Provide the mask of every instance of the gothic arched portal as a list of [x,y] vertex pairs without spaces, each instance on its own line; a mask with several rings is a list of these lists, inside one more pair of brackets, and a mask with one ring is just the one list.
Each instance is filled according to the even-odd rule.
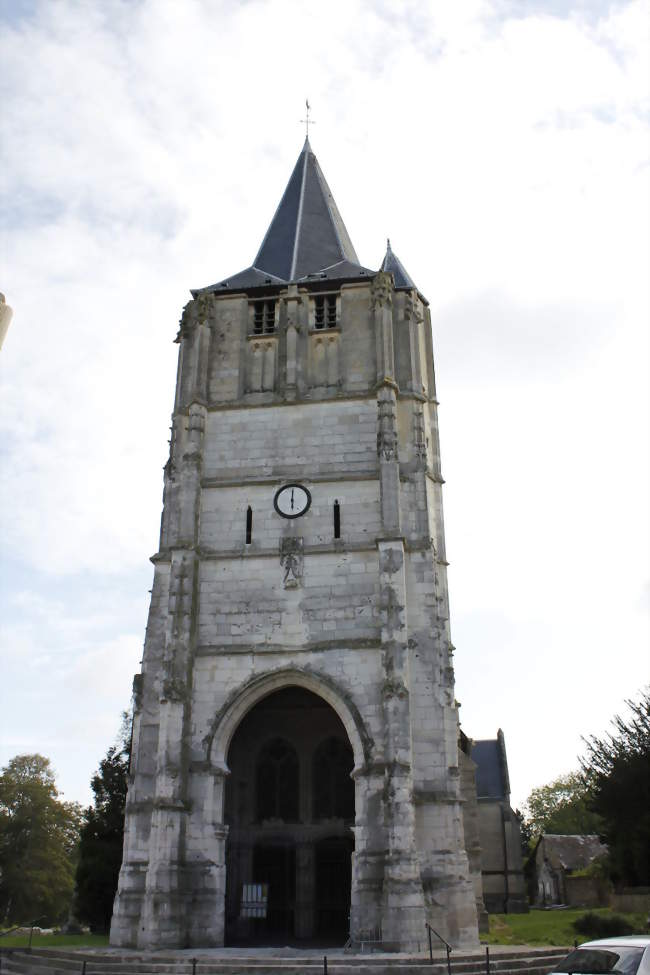
[[[229,828],[227,850],[226,943],[274,944],[315,939],[343,943],[348,936],[354,813],[353,752],[345,727],[330,703],[304,687],[290,686],[270,693],[255,704],[242,719],[232,737],[227,754],[228,777],[225,800],[225,820]],[[259,889],[254,885],[266,885],[267,901],[254,907]]]

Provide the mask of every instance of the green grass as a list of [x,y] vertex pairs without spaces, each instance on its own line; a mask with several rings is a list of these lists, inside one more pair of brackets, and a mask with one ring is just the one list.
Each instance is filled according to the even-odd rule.
[[[77,935],[65,934],[57,934],[41,935],[34,931],[32,942],[32,947],[102,947],[108,945],[108,935],[81,934]],[[0,948],[27,947],[29,940],[29,934],[11,935],[0,937]]]
[[[573,908],[564,910],[532,910],[527,914],[490,915],[490,935],[482,935],[481,940],[492,945],[545,945],[571,947],[577,937],[579,943],[588,939],[577,935],[572,925],[575,920],[586,912],[588,908]],[[74,935],[40,935],[34,932],[32,943],[33,947],[100,947],[108,945],[108,936],[88,934]],[[0,937],[0,947],[26,947],[29,939],[28,935]],[[645,933],[646,917],[641,914],[624,914],[638,933]],[[608,908],[592,909],[599,915],[612,915],[612,911]]]
[[[482,935],[481,940],[490,944],[513,945],[521,944],[534,945],[572,946],[577,936],[578,944],[589,939],[577,935],[572,925],[576,919],[586,913],[587,908],[571,908],[560,910],[545,910],[533,909],[527,914],[499,914],[490,916],[490,928],[489,935]],[[646,933],[646,917],[641,914],[625,914],[637,933]],[[600,915],[610,915],[614,913],[608,908],[597,908],[592,911]]]

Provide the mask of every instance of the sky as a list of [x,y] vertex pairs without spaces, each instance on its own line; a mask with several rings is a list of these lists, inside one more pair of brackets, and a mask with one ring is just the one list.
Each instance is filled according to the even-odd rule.
[[90,777],[116,736],[140,661],[157,543],[177,355],[173,340],[188,293],[251,264],[302,146],[305,97],[312,105],[310,139],[363,265],[378,269],[387,239],[431,305],[437,373],[456,690],[464,732],[477,740],[505,732],[514,805],[520,806],[532,789],[576,768],[584,736],[602,733],[649,679],[648,452],[648,10],[646,2],[535,0],[329,0],[328,4],[272,0],[0,0],[0,182],[3,206],[0,287],[15,313],[0,356],[0,512],[2,540],[0,766],[18,753],[39,752],[50,757],[66,800],[90,801]]

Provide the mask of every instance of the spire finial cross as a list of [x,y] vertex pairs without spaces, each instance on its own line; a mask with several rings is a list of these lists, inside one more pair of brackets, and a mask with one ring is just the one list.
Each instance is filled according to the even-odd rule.
[[303,124],[305,124],[306,130],[306,140],[308,140],[309,130],[309,124],[316,124],[314,120],[309,118],[311,107],[307,98],[305,102],[306,108],[306,115],[305,119],[299,121]]

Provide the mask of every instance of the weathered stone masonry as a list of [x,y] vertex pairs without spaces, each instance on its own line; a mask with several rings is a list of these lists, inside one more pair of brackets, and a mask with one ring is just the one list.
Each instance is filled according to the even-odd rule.
[[[322,234],[302,217],[301,240],[314,233],[314,266],[286,278],[254,267],[222,285],[196,293],[183,312],[179,334],[179,366],[169,462],[165,467],[163,513],[141,675],[136,676],[132,774],[127,803],[124,857],[111,932],[112,945],[147,947],[222,945],[227,911],[236,910],[239,895],[227,878],[229,833],[245,840],[234,799],[228,801],[229,749],[245,717],[274,693],[294,687],[316,695],[336,713],[318,720],[346,738],[353,760],[354,822],[327,820],[330,834],[353,845],[349,932],[354,941],[379,937],[387,948],[413,949],[425,943],[425,919],[454,944],[476,943],[480,882],[467,860],[460,788],[458,729],[449,623],[434,372],[428,306],[390,250],[379,273],[353,263],[347,237],[333,220],[342,257],[333,270],[319,263]],[[325,835],[302,798],[300,823],[257,823],[255,835],[295,838],[298,885],[290,906],[294,937],[317,935],[319,920],[310,865],[317,854],[310,838]],[[293,482],[307,487],[312,505],[302,517],[285,520],[273,507],[277,489]],[[320,191],[328,215],[336,210],[308,143],[299,160],[303,194]],[[256,882],[254,853],[243,849],[236,862],[239,882]],[[317,328],[324,295],[337,322]],[[340,510],[340,538],[333,533],[334,502]],[[240,806],[253,825],[254,799]],[[308,778],[307,759],[300,758],[300,775]],[[253,527],[246,543],[247,518]]]

